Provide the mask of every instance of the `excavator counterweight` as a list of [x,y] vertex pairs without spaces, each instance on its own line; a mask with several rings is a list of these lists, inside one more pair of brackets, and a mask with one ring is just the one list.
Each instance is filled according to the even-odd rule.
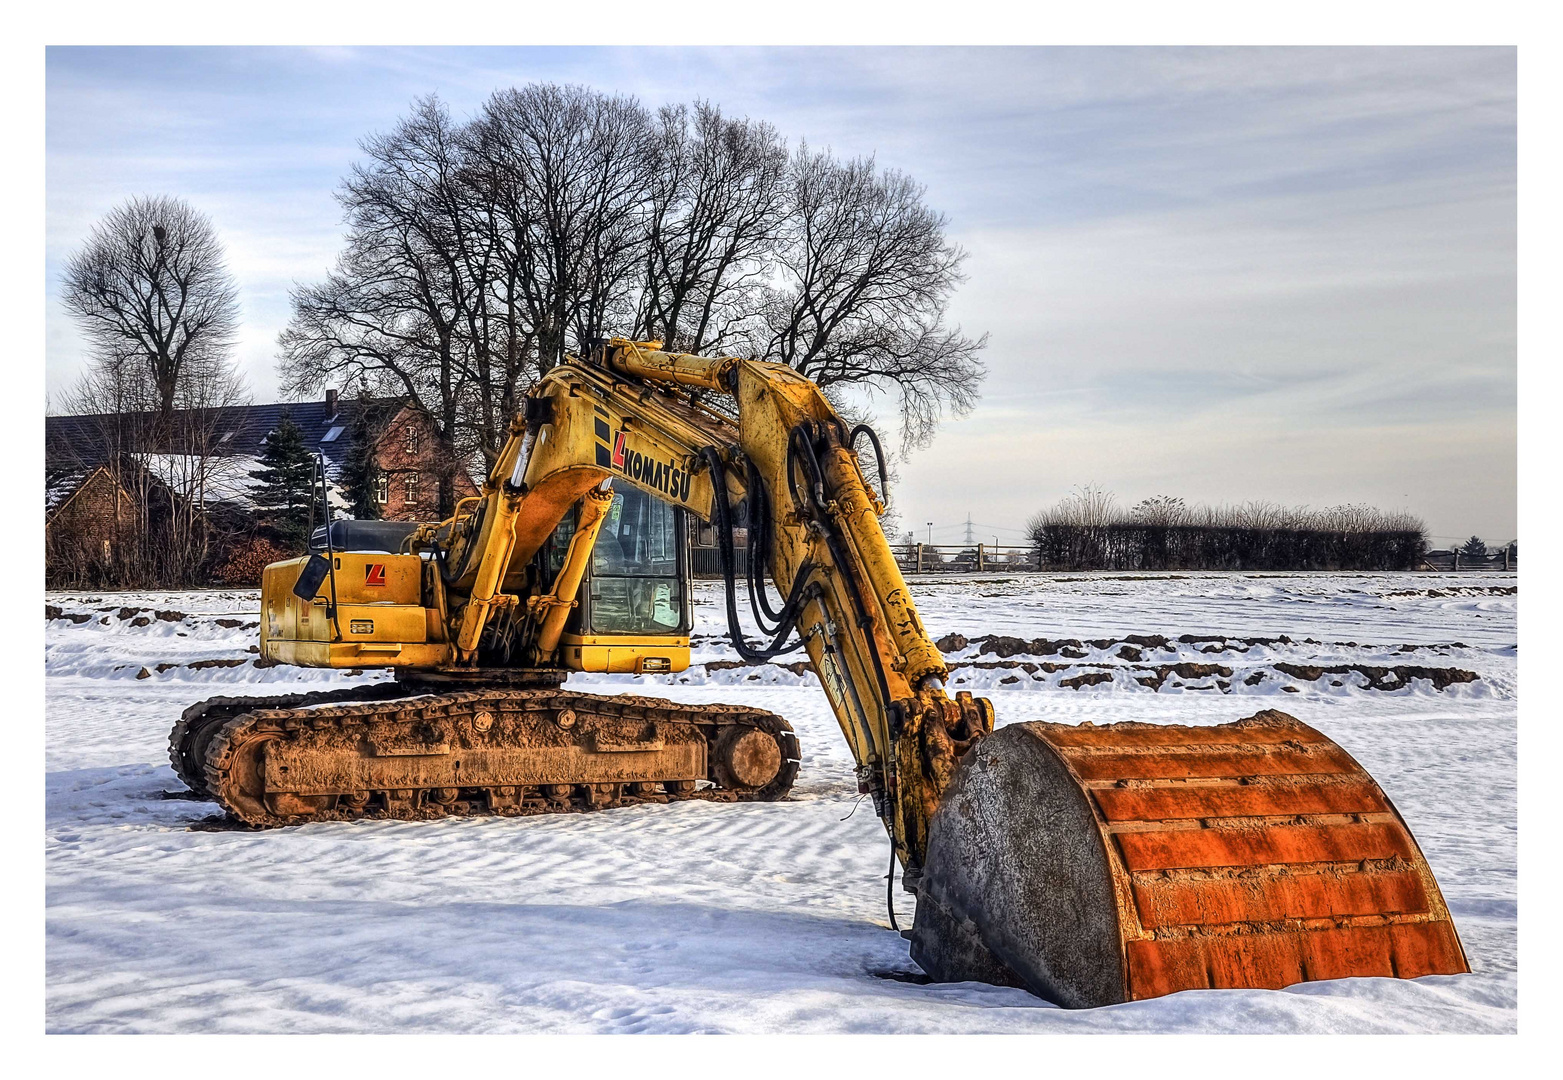
[[[303,666],[394,670],[396,681],[271,698],[216,698],[189,708],[170,734],[170,760],[181,779],[247,825],[582,810],[668,799],[775,800],[786,797],[800,766],[798,741],[784,718],[754,709],[582,692],[561,685],[572,671],[673,674],[689,665],[691,614],[685,516],[710,524],[721,556],[728,637],[741,659],[756,664],[802,648],[856,761],[859,790],[870,797],[917,904],[911,954],[934,978],[1020,985],[1067,1008],[1105,1005],[1203,987],[1275,988],[1310,979],[1459,973],[1468,966],[1433,875],[1397,811],[1367,773],[1323,734],[1280,712],[1218,726],[1016,724],[998,729],[990,701],[945,689],[946,662],[923,625],[882,531],[884,461],[875,491],[861,467],[860,440],[879,453],[878,439],[863,425],[849,429],[811,381],[783,364],[665,352],[659,343],[615,339],[550,371],[531,391],[481,491],[440,523],[327,523],[310,555],[265,569],[259,649],[267,660]],[[738,613],[743,594],[762,641],[748,641]],[[746,530],[749,556],[740,570],[733,543]],[[713,392],[732,396],[730,413],[706,404]]]

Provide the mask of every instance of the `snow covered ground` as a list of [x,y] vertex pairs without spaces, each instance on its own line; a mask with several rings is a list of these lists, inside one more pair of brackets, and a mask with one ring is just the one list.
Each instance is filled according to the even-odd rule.
[[[379,678],[253,666],[255,592],[51,594],[46,631],[47,1027],[52,1031],[837,1031],[1514,1031],[1516,1026],[1516,575],[1469,572],[1457,575],[1018,575],[914,580],[923,619],[947,650],[954,685],[991,696],[1000,721],[1224,723],[1275,706],[1319,727],[1367,766],[1405,816],[1439,879],[1475,971],[1470,976],[1316,982],[1281,991],[1195,992],[1089,1012],[1063,1012],[1021,991],[974,984],[924,985],[893,977],[916,969],[885,915],[886,836],[869,807],[857,804],[849,755],[813,677],[778,667],[728,668],[718,587],[698,585],[695,667],[678,677],[573,677],[572,686],[751,704],[785,715],[798,731],[805,759],[792,798],[779,804],[638,806],[582,815],[411,823],[327,823],[260,833],[191,829],[213,813],[212,804],[160,798],[179,785],[166,761],[166,732],[185,706],[206,696]],[[897,889],[898,913],[907,926],[914,901]],[[1438,688],[1450,667],[1477,677]]]

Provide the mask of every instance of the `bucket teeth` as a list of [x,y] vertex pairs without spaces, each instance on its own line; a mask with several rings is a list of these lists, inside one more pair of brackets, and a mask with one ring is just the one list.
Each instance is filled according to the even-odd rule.
[[1032,723],[1010,725],[982,741],[963,763],[932,822],[913,935],[913,955],[936,980],[981,978],[1000,967],[1021,985],[1068,1008],[1105,1005],[1199,988],[1281,988],[1298,982],[1356,976],[1414,977],[1470,970],[1432,871],[1397,811],[1371,777],[1337,744],[1289,715],[1269,710],[1233,724],[1199,728],[1126,722],[1098,727]]

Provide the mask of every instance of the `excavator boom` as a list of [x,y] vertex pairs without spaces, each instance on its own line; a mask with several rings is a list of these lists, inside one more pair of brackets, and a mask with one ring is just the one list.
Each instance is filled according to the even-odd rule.
[[[179,774],[245,820],[268,825],[324,817],[530,811],[652,798],[782,798],[798,768],[797,744],[784,720],[757,711],[567,693],[557,688],[566,670],[674,671],[688,662],[688,621],[674,618],[676,578],[617,577],[613,596],[587,572],[642,534],[623,525],[627,492],[712,524],[722,559],[729,638],[742,658],[756,663],[802,647],[837,719],[917,905],[912,954],[934,978],[1018,984],[1069,1008],[1108,1004],[1201,987],[1278,987],[1310,979],[1465,972],[1467,963],[1429,867],[1387,796],[1341,748],[1294,718],[1275,712],[1220,726],[1011,724],[997,732],[989,701],[945,690],[945,660],[923,625],[879,524],[885,505],[861,468],[860,443],[879,451],[872,430],[847,427],[813,382],[782,364],[671,353],[657,344],[615,339],[549,373],[533,389],[480,494],[449,520],[410,528],[398,552],[371,558],[347,550],[311,578],[304,559],[267,568],[261,649],[273,659],[326,666],[396,666],[406,700],[374,687],[352,700],[290,701],[242,714],[230,698],[195,707],[175,730],[170,751]],[[402,583],[401,615],[360,596],[376,565]],[[749,559],[739,571],[732,536],[747,529]],[[738,611],[743,603],[763,640],[748,641]],[[607,630],[597,624],[616,596],[623,615]]]

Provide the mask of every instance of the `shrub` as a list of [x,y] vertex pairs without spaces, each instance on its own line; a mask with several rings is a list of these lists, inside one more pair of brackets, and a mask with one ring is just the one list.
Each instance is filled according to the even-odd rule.
[[1427,548],[1424,522],[1412,515],[1354,503],[1316,510],[1305,507],[1291,508],[1267,502],[1250,502],[1239,506],[1193,507],[1167,495],[1144,500],[1126,512],[1119,510],[1111,493],[1089,485],[1034,516],[1027,527],[1042,568],[1065,570],[1159,570],[1182,569],[1233,570],[1410,570],[1418,566]]
[[293,558],[298,553],[285,549],[267,537],[257,536],[236,542],[227,555],[215,568],[212,576],[217,583],[234,586],[259,587],[264,568],[271,563]]

